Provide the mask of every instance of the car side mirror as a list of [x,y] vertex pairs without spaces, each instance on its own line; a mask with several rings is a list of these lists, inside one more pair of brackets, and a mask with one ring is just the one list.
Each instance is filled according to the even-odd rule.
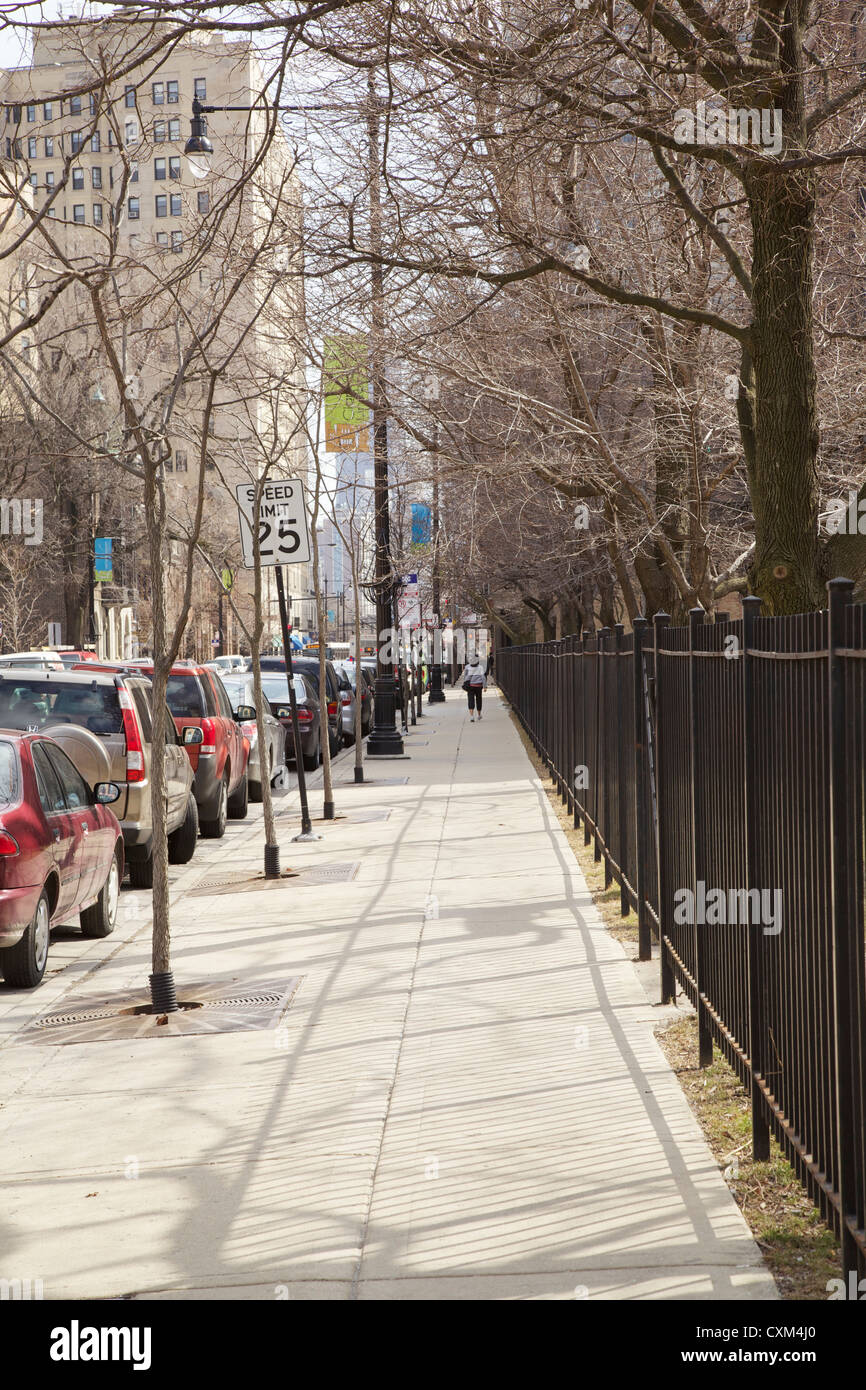
[[114,782],[99,782],[94,788],[94,797],[96,804],[105,805],[116,802],[120,797],[121,793],[119,785]]
[[182,741],[184,746],[198,745],[203,742],[203,736],[202,729],[198,726],[185,726],[182,735]]
[[256,720],[256,711],[254,706],[250,705],[239,705],[235,712],[235,719],[239,722],[247,722]]

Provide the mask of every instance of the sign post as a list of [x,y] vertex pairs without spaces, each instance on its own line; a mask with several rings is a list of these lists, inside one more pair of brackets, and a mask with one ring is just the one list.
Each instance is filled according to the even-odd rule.
[[[262,485],[258,517],[254,520],[258,527],[260,566],[274,568],[279,607],[301,809],[301,832],[294,840],[310,840],[320,838],[313,833],[309,810],[292,663],[292,648],[282,570],[283,563],[310,563],[311,553],[303,486],[298,480],[275,480]],[[252,511],[257,489],[255,484],[241,484],[236,489],[243,563],[246,568],[255,567]]]

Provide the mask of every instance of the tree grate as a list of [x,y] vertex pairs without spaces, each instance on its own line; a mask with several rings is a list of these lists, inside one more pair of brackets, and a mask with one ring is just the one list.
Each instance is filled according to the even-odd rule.
[[247,1032],[274,1028],[289,1008],[303,977],[295,976],[286,981],[258,981],[245,989],[237,979],[218,984],[186,986],[178,981],[179,1011],[163,1016],[152,1013],[149,994],[93,1000],[88,1004],[46,1015],[36,1020],[17,1036],[21,1042],[55,1045],[103,1042],[115,1040],[200,1035],[218,1032]]

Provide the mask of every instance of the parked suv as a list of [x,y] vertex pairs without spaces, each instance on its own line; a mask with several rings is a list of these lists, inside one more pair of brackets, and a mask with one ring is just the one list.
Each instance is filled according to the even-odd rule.
[[[179,661],[173,667],[167,683],[167,701],[179,735],[184,742],[194,774],[193,788],[198,808],[201,832],[204,837],[221,838],[225,832],[227,818],[245,819],[248,807],[247,745],[227,694],[217,673],[193,662]],[[148,674],[153,672],[153,662],[135,662],[135,666]],[[188,729],[201,729],[200,739],[183,732]]]
[[[117,783],[121,793],[112,808],[122,828],[126,861],[134,888],[151,888],[153,879],[153,825],[151,803],[152,713],[150,682],[142,675],[123,673],[96,665],[86,671],[50,671],[22,667],[0,670],[0,728],[45,732],[62,737],[63,726],[79,726],[98,738],[106,750],[109,765],[106,779]],[[174,863],[186,863],[193,857],[198,833],[198,820],[189,762],[172,720],[168,725],[166,741],[166,777],[168,804],[169,860]],[[75,748],[64,741],[67,752],[75,763]]]
[[[325,663],[330,752],[333,757],[343,745],[343,729],[341,709],[339,680],[332,662],[328,659]],[[292,654],[293,671],[302,674],[312,683],[315,693],[319,696],[319,658]],[[261,674],[277,672],[286,673],[284,656],[262,655],[260,662]]]

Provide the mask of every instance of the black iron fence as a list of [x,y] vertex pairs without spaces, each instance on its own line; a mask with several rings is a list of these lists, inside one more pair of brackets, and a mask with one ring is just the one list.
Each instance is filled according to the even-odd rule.
[[497,679],[605,869],[606,882],[620,885],[623,912],[637,911],[640,958],[651,959],[653,937],[659,944],[662,1000],[671,1001],[677,981],[698,1011],[700,1064],[709,1064],[714,1040],[750,1091],[754,1157],[767,1158],[772,1131],[824,1218],[840,1238],[846,1274],[866,1275],[866,962],[864,954],[864,815],[866,804],[866,606],[851,603],[852,583],[834,579],[827,612],[775,618],[760,616],[760,599],[745,598],[743,620],[710,623],[695,609],[687,627],[671,627],[666,614],[635,622],[633,634],[616,628],[497,652]]

